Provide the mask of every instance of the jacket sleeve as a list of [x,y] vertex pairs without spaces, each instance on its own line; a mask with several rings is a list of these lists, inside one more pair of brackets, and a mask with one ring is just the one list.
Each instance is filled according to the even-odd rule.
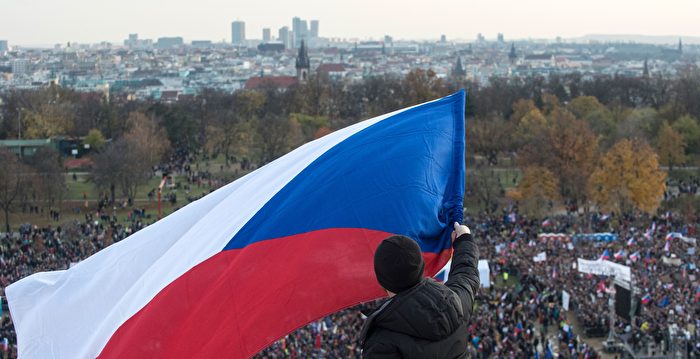
[[480,284],[478,266],[479,250],[471,234],[463,234],[454,241],[454,249],[451,267],[449,274],[448,281],[444,284],[457,294],[461,300],[464,314],[464,321],[470,320],[475,295],[479,288]]
[[362,356],[363,359],[401,359],[402,356],[396,347],[390,344],[385,343],[377,341],[371,341],[367,343],[367,347],[363,349]]

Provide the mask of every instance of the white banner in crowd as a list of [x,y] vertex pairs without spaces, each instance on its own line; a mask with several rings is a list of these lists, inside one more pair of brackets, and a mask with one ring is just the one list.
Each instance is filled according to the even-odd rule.
[[546,252],[540,252],[535,256],[533,257],[533,261],[536,262],[543,262],[547,260]]
[[630,267],[605,260],[587,260],[579,258],[577,260],[579,272],[600,275],[615,276],[617,279],[629,282],[631,281],[631,271]]
[[481,287],[488,288],[491,286],[490,279],[490,269],[487,260],[479,260],[478,265],[479,276]]
[[662,263],[667,264],[665,265],[679,266],[682,264],[681,260],[679,258],[675,257],[669,257],[665,256],[663,257],[662,258]]
[[566,311],[568,311],[569,310],[570,294],[564,290],[562,292],[562,308]]

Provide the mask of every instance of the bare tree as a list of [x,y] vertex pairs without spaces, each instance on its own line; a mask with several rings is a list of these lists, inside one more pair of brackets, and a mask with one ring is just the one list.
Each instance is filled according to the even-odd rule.
[[0,168],[3,168],[0,172],[0,207],[4,212],[6,232],[10,232],[9,216],[15,209],[20,198],[26,182],[23,181],[23,176],[27,175],[24,167],[18,159],[16,155],[8,150],[0,147]]

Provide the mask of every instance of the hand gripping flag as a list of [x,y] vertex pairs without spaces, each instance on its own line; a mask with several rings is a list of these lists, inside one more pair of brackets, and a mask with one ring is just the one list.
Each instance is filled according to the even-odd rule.
[[393,234],[403,234],[417,241],[426,259],[425,275],[434,276],[450,257],[452,223],[462,221],[464,181],[464,91],[454,95],[358,123],[309,143],[92,256],[68,270],[38,273],[10,285],[6,291],[18,337],[19,355],[23,358],[193,358],[247,358],[296,328],[341,309],[386,295],[374,279],[373,252],[382,239]]

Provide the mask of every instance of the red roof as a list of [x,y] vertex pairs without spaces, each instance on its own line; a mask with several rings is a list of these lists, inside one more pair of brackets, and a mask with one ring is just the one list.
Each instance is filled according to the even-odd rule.
[[324,64],[320,64],[317,70],[319,72],[324,72],[328,73],[333,72],[344,72],[345,70],[345,65],[341,63],[326,63]]
[[87,168],[92,166],[93,162],[90,158],[84,157],[83,158],[77,159],[72,158],[68,159],[67,159],[63,162],[64,166],[66,169],[70,169]]
[[287,88],[292,86],[297,83],[297,78],[294,76],[270,76],[268,77],[255,77],[249,78],[246,82],[244,86],[245,89],[251,89],[274,88]]
[[178,96],[178,91],[174,90],[167,90],[161,92],[161,100],[177,100]]

